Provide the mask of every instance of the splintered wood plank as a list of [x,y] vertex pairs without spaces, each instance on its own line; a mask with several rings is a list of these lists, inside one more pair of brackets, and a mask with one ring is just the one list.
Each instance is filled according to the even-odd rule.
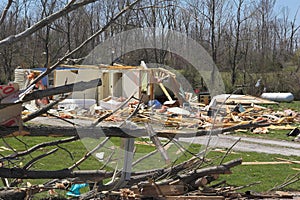
[[270,165],[285,164],[292,164],[291,162],[287,161],[272,161],[268,162],[242,162],[242,165]]
[[276,158],[277,160],[289,162],[291,165],[291,163],[296,164],[300,164],[300,161],[296,161],[282,158]]
[[271,125],[267,128],[274,130],[292,130],[296,128],[297,128],[297,126],[285,125]]

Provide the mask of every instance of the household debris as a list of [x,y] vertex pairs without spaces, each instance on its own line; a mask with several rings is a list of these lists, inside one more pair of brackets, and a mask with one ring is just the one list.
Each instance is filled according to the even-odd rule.
[[0,85],[0,125],[5,126],[18,126],[22,123],[21,121],[21,117],[22,105],[20,104],[15,104],[8,107],[4,107],[1,105],[4,98],[5,99],[10,99],[7,101],[10,101],[16,97],[17,95],[18,97],[19,88],[18,84],[14,83],[10,83],[7,85]]
[[[299,122],[299,113],[293,110],[275,111],[258,104],[276,104],[275,102],[244,95],[231,95],[225,94],[213,98],[212,103],[207,106],[194,100],[191,94],[183,93],[178,89],[175,75],[162,69],[148,69],[129,66],[97,66],[102,69],[115,71],[112,75],[117,82],[122,80],[125,70],[144,71],[146,75],[151,75],[145,80],[154,80],[149,84],[143,85],[143,77],[140,77],[138,85],[139,90],[130,95],[124,95],[119,91],[106,91],[107,85],[103,85],[97,79],[63,85],[37,91],[30,87],[18,93],[12,101],[5,97],[0,102],[6,107],[43,97],[83,90],[94,86],[103,88],[99,91],[106,92],[107,96],[98,101],[89,98],[86,94],[83,99],[70,100],[65,97],[59,97],[42,107],[25,106],[22,119],[27,121],[29,116],[39,116],[44,113],[47,118],[55,117],[63,120],[73,125],[68,127],[36,127],[25,126],[21,132],[37,135],[41,133],[46,135],[55,134],[61,134],[65,136],[69,133],[75,137],[55,142],[43,143],[40,147],[50,146],[79,139],[77,133],[78,131],[82,133],[81,137],[106,137],[102,142],[67,169],[55,171],[39,171],[17,168],[13,169],[2,167],[0,173],[2,178],[14,178],[18,179],[33,178],[47,178],[72,179],[72,186],[76,186],[74,195],[79,196],[83,199],[90,199],[95,197],[144,199],[149,198],[159,199],[163,198],[167,199],[203,198],[223,198],[253,197],[253,194],[240,194],[235,191],[239,188],[221,184],[207,187],[212,182],[218,179],[219,174],[229,174],[231,168],[242,163],[241,159],[231,161],[208,167],[209,161],[198,155],[187,161],[170,167],[171,163],[166,150],[171,145],[178,146],[180,152],[186,150],[173,140],[182,137],[194,137],[224,133],[232,133],[236,131],[248,131],[259,134],[266,134],[271,129],[296,130],[295,122]],[[152,144],[164,159],[167,167],[145,171],[126,173],[120,171],[112,172],[103,170],[73,171],[81,163],[103,146],[110,137],[123,137],[127,154],[133,154],[135,150],[131,144],[135,137],[149,137]],[[24,190],[28,194],[33,194],[42,190],[49,190],[52,194],[54,186],[49,184],[29,187]],[[87,193],[80,195],[78,191],[81,186],[86,186],[86,182],[98,183],[96,188]],[[1,158],[6,161],[35,150],[29,149],[22,152]],[[88,126],[81,126],[68,119],[79,119],[91,122]],[[15,127],[7,127],[1,132],[2,136],[10,135]],[[160,88],[161,96],[157,95],[154,90],[155,84]],[[162,143],[158,137],[166,138],[171,144]],[[103,184],[101,180],[111,178],[110,184]],[[168,81],[177,87],[170,88],[166,86]],[[53,154],[56,150],[54,149],[42,156]],[[96,154],[102,162],[104,154]],[[116,85],[111,85],[116,89],[123,88]],[[107,79],[106,75],[102,74],[102,78]],[[104,84],[111,83],[105,79]],[[130,168],[131,160],[128,165],[124,166]],[[57,180],[51,183],[58,185]],[[128,156],[123,156],[129,160]]]
[[[44,114],[48,117],[52,117],[59,118],[73,125],[76,123],[68,121],[68,119],[79,119],[91,121],[104,118],[98,126],[105,127],[110,136],[116,132],[111,130],[124,129],[129,128],[133,131],[141,132],[136,136],[143,136],[144,123],[152,123],[155,133],[164,136],[188,137],[192,135],[199,136],[207,134],[212,131],[215,134],[226,132],[241,131],[250,131],[256,134],[267,134],[271,129],[282,130],[291,130],[297,128],[293,122],[300,122],[299,112],[287,109],[283,111],[273,111],[261,105],[278,103],[260,98],[247,95],[236,95],[224,94],[215,96],[207,106],[194,100],[192,93],[183,93],[178,89],[180,87],[176,80],[176,76],[167,70],[158,68],[148,69],[145,64],[140,66],[107,66],[103,65],[95,66],[64,66],[65,70],[58,70],[55,76],[70,78],[74,71],[81,76],[86,78],[88,86],[98,88],[93,93],[105,98],[98,100],[88,98],[92,93],[88,92],[84,92],[84,99],[61,99],[58,101],[51,100],[51,103],[42,110],[30,104],[25,105],[23,112],[23,120],[27,121],[38,115]],[[57,80],[57,87],[41,90],[26,90],[21,92],[14,102],[24,102],[34,99],[66,92],[78,91],[84,91],[81,86],[84,82],[75,82],[75,80],[67,79],[71,84],[59,86]],[[90,77],[85,76],[91,70],[95,70],[100,69],[103,81],[99,85],[99,81],[95,80],[89,81]],[[127,99],[127,103],[123,105],[126,98],[121,91],[132,92],[136,87],[140,89],[131,97]],[[134,86],[128,82],[127,78],[134,76],[139,80]],[[118,84],[111,84],[110,78],[113,78]],[[0,101],[2,102],[12,102],[12,100]],[[129,119],[126,118],[134,113],[135,114]],[[110,96],[117,93],[120,96]],[[147,84],[147,80],[154,81]],[[110,87],[114,90],[105,90]],[[90,131],[92,136],[95,132]],[[156,90],[159,89],[160,93]],[[121,109],[118,108],[122,105]]]
[[[122,108],[114,112],[124,101],[124,97],[109,97],[98,106],[96,103],[88,107],[89,103],[85,103],[85,108],[83,108],[83,100],[72,101],[74,106],[60,106],[66,104],[59,104],[56,108],[51,109],[50,113],[63,118],[69,118],[89,120],[91,123],[98,118],[109,114],[110,116],[104,119],[98,126],[103,128],[106,127],[108,131],[113,128],[126,129],[122,124],[126,121],[127,125],[130,122],[136,130],[140,132],[140,136],[145,136],[141,131],[144,127],[144,123],[152,123],[154,130],[157,134],[169,134],[175,136],[178,134],[181,138],[186,132],[186,135],[200,135],[208,133],[213,129],[218,130],[220,133],[226,131],[250,131],[255,134],[265,134],[272,130],[290,130],[297,129],[296,122],[299,123],[299,112],[290,110],[278,111],[274,111],[268,108],[261,106],[252,103],[252,99],[249,103],[244,100],[235,105],[232,104],[219,106],[209,107],[209,111],[206,106],[190,103],[185,105],[185,107],[172,104],[168,101],[159,103],[163,106],[159,107],[154,105],[142,102],[138,104],[136,98],[131,98]],[[27,114],[34,111],[26,110],[22,113]],[[126,118],[134,112],[137,112],[129,119]],[[80,101],[80,104],[74,103]],[[87,101],[93,102],[88,99]]]

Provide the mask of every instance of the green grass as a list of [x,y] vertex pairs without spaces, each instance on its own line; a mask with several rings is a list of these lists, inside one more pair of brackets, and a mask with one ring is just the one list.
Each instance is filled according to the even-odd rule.
[[[264,192],[269,190],[275,186],[284,182],[288,176],[295,175],[298,171],[291,168],[300,168],[299,164],[278,164],[274,165],[242,165],[232,168],[232,174],[228,175],[221,175],[218,181],[226,180],[227,184],[235,186],[241,186],[251,184],[249,183],[261,182],[260,184],[245,188],[239,191],[243,192],[249,190],[260,192]],[[248,152],[236,152],[227,156],[224,162],[234,159],[238,158],[242,158],[244,162],[266,162],[279,161],[275,158],[282,158],[292,160],[299,160],[299,157],[293,156],[285,156],[273,154],[269,154]],[[294,191],[299,191],[300,185],[300,181],[299,181],[283,189],[285,190]],[[223,154],[213,151],[209,153],[209,158],[210,156],[214,157],[221,156]]]
[[276,105],[266,105],[266,107],[270,108],[275,111],[283,111],[287,109],[289,109],[300,112],[300,101],[294,101],[290,102],[282,102]]
[[[14,165],[20,167],[24,166],[26,163],[34,157],[47,152],[52,149],[57,148],[59,149],[58,152],[40,160],[34,166],[32,169],[38,169],[45,170],[49,169],[52,170],[56,170],[64,168],[73,164],[77,160],[84,155],[88,151],[84,147],[81,141],[75,141],[66,144],[62,144],[58,146],[46,147],[38,150],[29,155],[14,161],[13,160],[14,164],[9,164],[10,166]],[[11,137],[10,138],[6,138],[0,142],[0,146],[4,146],[7,147],[6,143],[13,147],[17,151],[23,151],[35,145],[40,143],[49,141],[53,141],[57,139],[62,139],[61,137],[57,138],[49,137],[30,137],[19,137],[15,138]],[[83,169],[88,169],[92,167],[99,162],[95,159],[91,159],[91,161],[87,163],[83,163],[81,167]],[[1,154],[4,155],[12,154],[14,152],[10,150],[8,151],[2,151]],[[49,166],[48,162],[49,163],[56,163]],[[69,152],[65,150],[67,148]]]
[[[248,190],[259,192],[264,192],[269,190],[275,186],[282,183],[289,177],[298,173],[299,171],[294,170],[293,168],[300,168],[300,164],[278,164],[276,165],[240,165],[232,168],[232,174],[228,175],[221,175],[217,181],[212,182],[213,185],[225,179],[227,184],[235,186],[242,186],[257,182],[261,182],[260,184],[254,185],[240,190],[240,192],[244,192]],[[238,158],[242,158],[243,162],[271,162],[280,161],[276,158],[281,158],[291,160],[299,160],[300,157],[294,156],[285,156],[274,154],[270,154],[250,152],[233,152],[228,155],[224,159],[223,163]],[[211,159],[211,165],[219,165],[225,154],[226,148],[221,152],[217,149],[208,152],[207,158]],[[284,190],[291,191],[300,191],[300,181],[299,181],[284,188]],[[189,148],[190,151],[195,152],[199,151],[200,146],[196,144],[192,144]],[[191,157],[190,155],[187,157],[182,156],[179,160],[181,162]]]
[[234,136],[249,137],[257,138],[268,139],[278,140],[291,141],[295,138],[293,137],[288,137],[286,134],[290,132],[292,130],[269,130],[269,132],[265,134],[255,134],[249,131],[245,132],[238,132],[234,133]]
[[[229,175],[223,175],[216,181],[213,184],[219,181],[226,180],[228,184],[238,186],[246,185],[254,182],[261,181],[261,184],[252,186],[252,187],[243,189],[242,191],[249,190],[260,192],[269,190],[276,185],[282,183],[288,176],[298,173],[291,168],[300,168],[299,164],[281,164],[279,165],[252,165],[248,166],[244,165],[238,166],[232,169],[233,174]],[[38,161],[32,168],[36,170],[56,170],[65,168],[71,166],[75,161],[79,159],[90,149],[100,142],[100,140],[86,138],[82,141],[77,141],[66,144],[59,145],[60,149],[54,154],[46,157]],[[272,155],[257,153],[234,152],[225,158],[224,162],[241,157],[245,162],[252,161],[277,161],[276,157],[293,160],[299,160],[299,157],[290,157],[278,155]],[[38,137],[29,136],[25,137],[17,137],[29,146],[27,147],[21,142],[15,138],[6,138],[5,141],[19,151],[24,150],[38,143],[60,139],[62,138],[44,137]],[[147,159],[134,167],[135,171],[158,168],[166,165],[158,152],[151,159]],[[137,139],[138,141],[142,141],[144,143],[136,145],[137,156],[141,157],[147,153],[151,152],[155,149],[147,139]],[[35,152],[30,156],[26,156],[22,159],[14,161],[14,165],[21,167],[34,157],[46,152],[56,147],[46,147]],[[174,157],[178,157],[175,163],[179,163],[190,158],[192,155],[186,152],[183,154],[178,154],[178,149],[174,144],[168,149],[168,154]],[[78,167],[81,169],[100,169],[104,163],[99,161],[93,156]],[[120,146],[123,140],[119,138],[112,138],[112,140],[104,147],[98,151],[108,153],[112,146]],[[209,151],[208,156],[212,161],[214,165],[219,164],[224,153],[213,151]],[[198,152],[204,148],[196,144],[192,144],[188,146],[190,152]],[[300,186],[300,182],[299,181],[287,187],[286,190],[299,190]],[[47,180],[24,180],[23,186],[25,186],[27,181],[33,184],[38,184],[43,183]],[[118,152],[111,158],[118,158],[122,157],[123,153]],[[117,162],[114,164],[112,163],[105,169],[112,170]],[[6,155],[13,153],[12,151],[2,151],[1,154]],[[5,142],[1,141],[0,146],[5,146]],[[64,195],[66,191],[60,191],[60,195]],[[118,169],[122,168],[122,163],[119,163]],[[37,196],[46,195],[48,194],[44,193]],[[69,152],[65,151],[63,148],[68,149]],[[137,160],[136,156],[133,160]],[[12,167],[12,163],[8,166]],[[69,155],[72,154],[73,158]]]
[[[212,182],[212,185],[226,179],[226,184],[237,186],[241,186],[260,181],[260,184],[242,189],[240,193],[249,190],[260,192],[267,191],[275,186],[284,182],[286,178],[297,173],[293,168],[300,168],[299,164],[279,164],[277,165],[242,165],[232,168],[232,174],[228,175],[221,175],[218,180]],[[97,145],[101,140],[86,138],[82,140],[56,146],[43,148],[29,155],[14,161],[8,164],[6,162],[6,167],[23,167],[28,161],[37,156],[56,148],[60,149],[54,154],[46,157],[38,161],[31,169],[34,170],[59,170],[70,166],[87,152]],[[7,147],[6,143],[13,147],[17,151],[23,151],[39,143],[56,140],[62,138],[25,136],[16,138],[10,137],[0,141],[0,146]],[[263,161],[277,161],[276,157],[292,160],[299,160],[299,157],[291,157],[248,152],[235,152],[227,156],[224,162],[238,158],[242,158],[244,162]],[[269,134],[262,134],[258,135],[250,132],[242,133],[235,133],[235,135],[241,136],[285,140],[291,141],[294,137],[287,137],[288,130],[270,130]],[[134,167],[134,171],[160,168],[166,165],[160,154],[157,153],[149,159],[145,160]],[[155,150],[155,148],[148,139],[136,139],[143,142],[143,144],[136,145],[134,161],[146,154]],[[90,170],[102,168],[104,161],[100,162],[93,156],[79,166],[80,170]],[[300,101],[295,101],[291,103],[281,103],[278,105],[266,106],[275,111],[282,111],[286,109],[291,109],[296,111],[300,111]],[[173,158],[177,157],[176,163],[182,162],[192,157],[190,153],[178,153],[178,148],[173,144],[168,150],[168,155]],[[113,154],[111,163],[105,169],[111,171],[118,165],[119,170],[124,165],[122,163],[124,152],[118,150]],[[120,146],[123,140],[119,138],[112,138],[105,146],[97,152],[104,152],[106,156],[112,153],[111,146]],[[224,153],[209,151],[208,156],[212,161],[213,166],[219,164]],[[296,190],[299,191],[300,185],[299,181],[284,188],[284,190],[292,191]],[[199,152],[204,147],[194,144],[187,146],[191,152]],[[20,186],[26,186],[26,182],[33,184],[41,184],[48,180],[25,180]],[[44,192],[37,195],[32,199],[39,199],[43,197],[49,197],[48,192]],[[12,154],[14,151],[2,150],[0,155],[5,155]],[[66,191],[55,190],[59,193],[59,197],[65,197]],[[81,190],[84,192],[88,191],[88,187]],[[293,125],[299,126],[298,123]],[[164,143],[167,141],[161,141]]]

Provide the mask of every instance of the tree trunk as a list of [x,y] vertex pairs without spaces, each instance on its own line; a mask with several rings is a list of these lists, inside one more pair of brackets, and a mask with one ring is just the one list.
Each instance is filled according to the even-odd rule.
[[12,189],[8,190],[1,190],[0,193],[0,199],[7,200],[24,200],[26,196],[26,192],[25,190],[17,189]]
[[20,168],[6,168],[2,167],[1,169],[0,167],[0,177],[4,178],[8,178],[29,179],[55,179],[74,178],[78,178],[83,181],[95,181],[97,182],[106,178],[110,178],[113,174],[112,172],[108,172],[103,170],[86,170],[74,171],[66,169],[51,171],[44,170],[46,171],[27,170]]

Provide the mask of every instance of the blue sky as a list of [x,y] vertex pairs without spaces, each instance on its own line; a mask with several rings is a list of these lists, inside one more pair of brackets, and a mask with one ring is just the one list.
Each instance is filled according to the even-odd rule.
[[[276,0],[275,7],[275,13],[279,13],[283,7],[288,7],[290,11],[290,19],[294,19],[293,18],[297,10],[300,6],[300,0]],[[0,8],[4,7],[5,4],[6,6],[7,1],[8,0],[0,0]],[[297,24],[300,24],[300,8],[297,17]]]
[[281,8],[286,7],[288,7],[290,11],[290,19],[293,19],[297,11],[298,8],[299,10],[297,16],[297,24],[300,24],[300,0],[276,0],[275,8],[275,12],[280,12]]

